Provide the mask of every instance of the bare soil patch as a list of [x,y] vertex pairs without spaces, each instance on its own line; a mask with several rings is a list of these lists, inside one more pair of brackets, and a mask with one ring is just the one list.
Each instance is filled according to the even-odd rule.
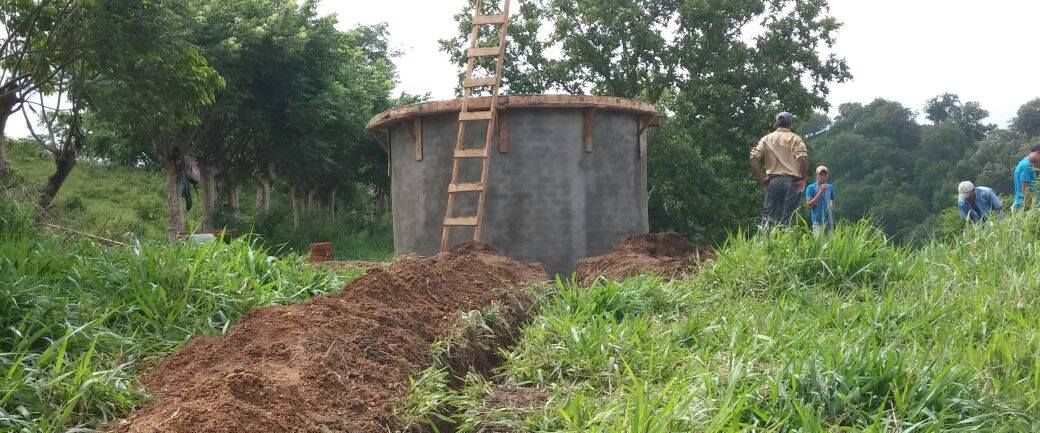
[[583,259],[578,262],[576,271],[579,282],[585,285],[591,284],[600,276],[619,281],[638,275],[652,273],[668,278],[676,278],[690,271],[706,260],[713,260],[715,256],[713,248],[694,245],[682,236],[671,232],[629,236],[621,241],[613,251],[603,255]]
[[523,303],[530,296],[524,285],[549,278],[543,265],[515,262],[485,246],[473,242],[432,258],[403,258],[386,267],[374,267],[340,293],[289,306],[268,307],[251,311],[219,338],[195,338],[141,381],[156,397],[113,430],[122,433],[163,432],[177,433],[284,432],[384,432],[397,426],[391,412],[408,394],[408,377],[431,365],[428,349],[435,339],[453,325],[457,311],[479,310],[496,303]]

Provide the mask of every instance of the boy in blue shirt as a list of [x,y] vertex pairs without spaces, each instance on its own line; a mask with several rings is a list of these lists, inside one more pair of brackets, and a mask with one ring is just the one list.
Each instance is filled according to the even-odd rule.
[[810,212],[812,227],[814,233],[822,233],[829,235],[834,230],[834,225],[832,209],[834,205],[836,196],[836,191],[833,185],[827,183],[829,176],[829,170],[824,166],[819,166],[816,170],[816,182],[808,186],[805,191],[806,201],[806,206],[810,208]]
[[1036,167],[1040,165],[1040,144],[1036,144],[1030,148],[1030,152],[1019,162],[1014,171],[1013,178],[1013,183],[1015,194],[1012,210],[1027,209],[1033,206],[1033,197],[1036,193],[1036,188],[1035,183],[1037,179]]

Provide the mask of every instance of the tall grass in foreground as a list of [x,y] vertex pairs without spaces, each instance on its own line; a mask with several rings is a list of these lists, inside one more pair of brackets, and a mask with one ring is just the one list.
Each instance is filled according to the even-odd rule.
[[[507,426],[514,431],[559,432],[1040,432],[1040,252],[1037,245],[1040,216],[1035,213],[967,230],[956,239],[911,249],[891,245],[880,232],[866,224],[842,227],[828,240],[795,229],[768,237],[736,235],[718,251],[717,261],[686,280],[666,282],[652,277],[637,277],[622,283],[601,281],[587,288],[559,284],[559,294],[546,303],[516,346],[505,353],[506,362],[493,382],[468,378],[464,388],[455,392],[427,384],[438,377],[420,376],[411,401],[423,401],[423,389],[438,389],[440,401],[454,405],[429,405],[429,416],[451,418],[463,432]],[[550,394],[547,404],[535,411],[490,409],[492,390],[501,385],[537,388]]]
[[360,272],[345,270],[340,276],[320,268],[303,266],[301,257],[275,258],[248,240],[201,245],[138,244],[130,247],[104,248],[92,243],[46,237],[33,231],[23,210],[0,198],[0,431],[48,432],[67,431],[92,431],[122,416],[143,400],[134,386],[133,379],[194,336],[219,334],[250,309],[265,305],[296,302],[337,289]]

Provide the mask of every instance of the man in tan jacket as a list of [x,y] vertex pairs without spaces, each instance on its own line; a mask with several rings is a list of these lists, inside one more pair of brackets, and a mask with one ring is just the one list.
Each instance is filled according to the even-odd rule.
[[[776,117],[775,131],[762,138],[750,153],[750,164],[756,180],[765,190],[762,228],[767,232],[777,224],[789,224],[793,215],[801,203],[801,195],[806,186],[807,166],[807,149],[803,139],[791,130],[794,119],[793,113],[783,112]],[[764,176],[760,162],[764,158],[766,170]]]

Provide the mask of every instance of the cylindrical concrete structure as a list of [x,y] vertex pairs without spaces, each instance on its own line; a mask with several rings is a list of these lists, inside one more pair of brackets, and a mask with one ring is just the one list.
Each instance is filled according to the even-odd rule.
[[[621,98],[563,95],[534,95],[499,97],[499,120],[490,157],[482,241],[515,259],[545,263],[551,273],[572,274],[578,260],[607,252],[626,235],[648,233],[646,129],[656,123],[658,113],[653,105]],[[435,255],[439,250],[451,176],[461,100],[415,104],[375,115],[367,127],[390,153],[395,254]],[[465,148],[483,148],[488,122],[468,122],[465,139]],[[474,216],[477,193],[457,194],[454,216]],[[459,183],[480,181],[481,159],[464,159]],[[473,239],[472,227],[456,227],[452,229],[451,244]],[[473,107],[488,107],[489,97],[470,102]]]

